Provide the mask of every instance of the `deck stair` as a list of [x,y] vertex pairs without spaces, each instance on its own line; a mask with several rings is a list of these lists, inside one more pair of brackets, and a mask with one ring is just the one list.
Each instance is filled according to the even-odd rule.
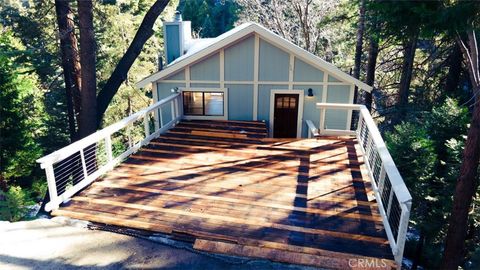
[[394,269],[395,265],[368,176],[365,171],[356,140],[348,137],[323,137],[316,139],[274,141],[267,138],[266,124],[262,122],[220,121],[183,121],[142,148],[80,193],[74,196],[69,203],[52,212],[53,215],[60,215],[100,223],[171,234],[193,239],[194,248],[205,251],[241,256],[263,258],[275,261],[308,265],[329,269],[369,269],[360,267],[357,261],[367,259],[376,261],[376,269]]
[[183,120],[171,130],[171,132],[178,133],[184,133],[194,135],[209,137],[240,139],[253,138],[264,138],[268,136],[265,122],[257,121],[217,121],[195,120],[190,121],[186,120]]

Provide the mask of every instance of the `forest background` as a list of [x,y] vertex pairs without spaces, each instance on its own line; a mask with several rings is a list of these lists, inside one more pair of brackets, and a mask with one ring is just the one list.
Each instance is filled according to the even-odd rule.
[[[430,269],[438,268],[442,261],[456,190],[460,193],[457,183],[464,170],[467,137],[471,137],[472,121],[479,103],[478,48],[476,40],[480,4],[475,1],[440,1],[294,0],[290,1],[228,0],[179,0],[162,2],[169,3],[153,23],[153,36],[147,39],[140,53],[126,73],[96,128],[107,126],[151,104],[151,89],[137,89],[134,83],[158,69],[159,57],[164,53],[162,21],[172,19],[175,10],[181,10],[184,20],[191,20],[195,37],[215,37],[246,21],[258,22],[285,38],[328,61],[374,87],[372,94],[358,93],[357,102],[367,105],[379,126],[391,153],[413,197],[413,206],[405,255],[410,261],[408,268],[415,269],[419,266]],[[35,160],[64,146],[81,136],[79,121],[69,114],[72,106],[66,84],[58,19],[58,0],[1,0],[0,5],[0,219],[15,221],[32,218],[32,210],[43,201],[47,188],[44,174]],[[160,1],[148,0],[96,0],[92,6],[95,59],[96,92],[100,93],[129,49],[142,22],[153,5]],[[471,193],[462,195],[469,200],[463,245],[458,262],[464,269],[480,269],[480,202],[478,184],[478,156],[468,168],[475,173]],[[73,32],[79,33],[78,6],[77,1],[65,1],[71,9]]]

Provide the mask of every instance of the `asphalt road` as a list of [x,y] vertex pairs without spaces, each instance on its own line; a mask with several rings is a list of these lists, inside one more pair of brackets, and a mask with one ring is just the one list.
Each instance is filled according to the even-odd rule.
[[204,269],[208,270],[245,269],[276,269],[283,270],[312,269],[314,268],[270,262],[271,261],[217,255],[199,252],[192,249],[190,244],[159,237],[153,240],[149,240],[116,233],[88,229],[85,222],[77,221],[59,217],[51,219],[41,219],[12,223],[0,221],[0,269],[115,269]]

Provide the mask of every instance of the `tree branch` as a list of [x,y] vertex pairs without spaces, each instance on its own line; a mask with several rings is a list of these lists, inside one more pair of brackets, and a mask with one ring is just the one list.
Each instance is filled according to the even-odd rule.
[[141,52],[146,41],[154,34],[153,27],[156,20],[163,11],[169,2],[169,0],[157,0],[147,12],[139,28],[138,29],[134,38],[126,52],[120,60],[112,74],[104,86],[99,93],[97,97],[98,106],[97,111],[97,127],[100,126],[102,119],[107,108],[112,99],[117,92],[120,86],[125,81],[128,72],[135,60]]

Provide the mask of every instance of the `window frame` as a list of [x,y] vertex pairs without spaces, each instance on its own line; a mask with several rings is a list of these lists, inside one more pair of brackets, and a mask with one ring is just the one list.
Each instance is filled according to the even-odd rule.
[[[182,99],[181,105],[182,107],[181,109],[184,119],[193,120],[209,119],[212,120],[228,120],[228,89],[226,88],[199,87],[198,87],[183,87],[179,88]],[[223,93],[223,115],[188,115],[184,113],[183,102],[183,92],[191,92],[214,93]],[[204,98],[204,93],[201,97]],[[203,107],[203,114],[205,110]]]

